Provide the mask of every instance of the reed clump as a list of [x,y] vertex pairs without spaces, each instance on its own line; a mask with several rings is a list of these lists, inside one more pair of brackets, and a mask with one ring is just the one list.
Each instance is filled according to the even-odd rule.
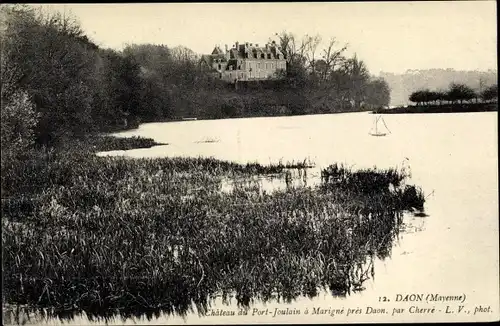
[[[7,197],[2,196],[2,239],[4,267],[4,303],[26,306],[42,315],[68,319],[84,311],[90,318],[135,317],[156,318],[160,313],[185,315],[194,306],[203,314],[213,297],[236,298],[239,305],[248,306],[252,301],[277,299],[288,302],[302,295],[314,297],[323,289],[335,295],[345,295],[362,287],[361,283],[374,275],[373,259],[387,257],[401,222],[401,195],[411,198],[409,190],[397,192],[404,177],[393,171],[365,171],[361,173],[332,168],[325,171],[330,176],[318,187],[289,188],[265,194],[256,187],[238,188],[228,192],[221,192],[222,181],[228,178],[241,178],[270,173],[283,173],[286,164],[263,166],[256,163],[243,165],[206,158],[133,159],[95,156],[90,152],[46,151],[20,169],[22,176],[11,176]],[[381,191],[390,179],[395,185],[396,191]]]
[[405,180],[409,177],[408,171],[404,168],[400,169],[392,168],[384,170],[372,169],[362,169],[355,171],[342,165],[336,163],[329,166],[321,171],[322,185],[322,189],[336,189],[344,193],[356,195],[359,194],[364,196],[364,198],[369,198],[372,203],[376,202],[372,199],[373,195],[378,195],[389,198],[391,203],[399,210],[424,210],[425,197],[422,189],[414,185],[409,185],[405,184]]

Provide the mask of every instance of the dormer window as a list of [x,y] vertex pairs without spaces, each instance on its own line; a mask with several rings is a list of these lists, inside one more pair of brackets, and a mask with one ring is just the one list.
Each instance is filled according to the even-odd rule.
[[269,59],[271,59],[271,55],[269,52],[267,55],[268,60]]
[[265,55],[263,54],[261,54],[261,59],[265,59]]

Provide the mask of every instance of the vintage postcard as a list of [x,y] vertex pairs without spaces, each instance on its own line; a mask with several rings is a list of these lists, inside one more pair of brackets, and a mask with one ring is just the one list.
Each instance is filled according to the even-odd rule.
[[495,1],[342,2],[91,4],[1,4],[1,164],[3,324],[16,325],[105,325],[299,323],[458,322],[498,321],[500,313],[499,277],[497,23]]

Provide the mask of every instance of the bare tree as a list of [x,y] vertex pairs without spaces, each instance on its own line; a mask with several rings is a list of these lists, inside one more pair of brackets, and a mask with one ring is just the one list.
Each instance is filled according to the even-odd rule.
[[315,57],[317,49],[321,41],[321,36],[319,35],[312,36],[306,35],[303,40],[302,44],[304,44],[304,49],[305,51],[304,56],[307,60],[307,67],[314,75],[315,71]]
[[279,45],[286,59],[289,63],[292,59],[295,52],[295,38],[293,34],[285,31],[284,31],[279,34],[275,32],[275,36],[277,36],[279,41]]
[[303,37],[299,45],[294,34],[284,31],[279,34],[278,33],[274,34],[278,37],[281,50],[285,56],[285,58],[290,65],[299,65],[305,67],[307,60],[306,54],[309,47],[309,43],[311,42],[312,38],[308,36]]
[[192,50],[184,46],[177,46],[171,49],[170,48],[170,53],[173,59],[180,62],[193,62],[197,60],[198,58],[197,54]]
[[335,70],[337,66],[340,66],[345,59],[343,53],[347,50],[348,44],[344,45],[341,49],[335,49],[336,40],[333,36],[330,40],[327,48],[323,50],[323,55],[322,57],[324,61],[324,68],[321,73],[321,78],[323,81],[327,79],[330,73]]

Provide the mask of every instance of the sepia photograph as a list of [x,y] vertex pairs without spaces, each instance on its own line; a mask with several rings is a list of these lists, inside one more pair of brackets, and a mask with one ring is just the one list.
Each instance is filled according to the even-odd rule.
[[0,5],[1,97],[2,325],[119,325],[407,323],[422,322],[491,322],[500,320],[498,167],[497,2],[492,1],[360,1],[330,2],[29,4],[5,3]]

